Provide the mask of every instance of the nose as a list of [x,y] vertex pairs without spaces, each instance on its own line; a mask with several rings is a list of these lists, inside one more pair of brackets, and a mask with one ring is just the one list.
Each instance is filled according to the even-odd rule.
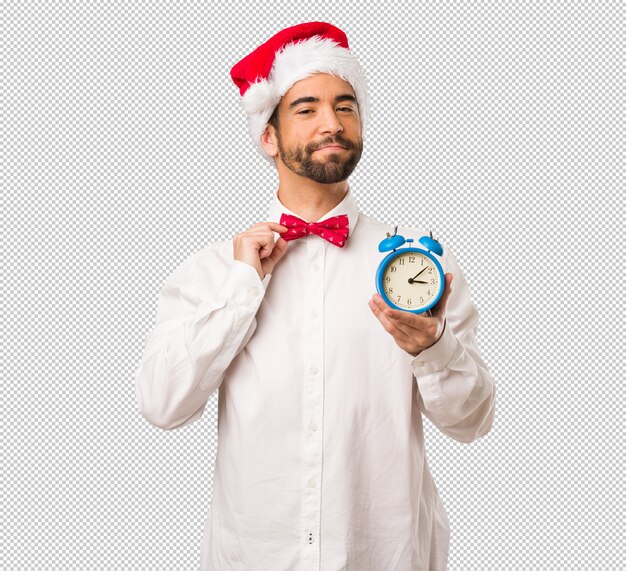
[[326,108],[320,111],[320,124],[319,129],[321,133],[336,133],[342,131],[343,127],[340,119],[337,114],[333,108]]

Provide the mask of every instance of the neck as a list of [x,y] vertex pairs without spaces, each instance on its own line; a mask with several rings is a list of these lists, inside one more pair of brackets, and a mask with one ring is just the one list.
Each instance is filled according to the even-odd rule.
[[298,175],[290,171],[292,176],[281,176],[279,181],[278,198],[284,206],[306,221],[315,222],[340,203],[348,193],[349,187],[347,180],[329,184],[323,184]]

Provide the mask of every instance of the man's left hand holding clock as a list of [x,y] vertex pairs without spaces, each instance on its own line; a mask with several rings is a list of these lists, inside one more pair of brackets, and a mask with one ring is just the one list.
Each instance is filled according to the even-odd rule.
[[378,293],[374,294],[368,304],[370,308],[387,332],[391,334],[398,346],[414,357],[437,342],[443,333],[445,326],[445,309],[451,290],[451,285],[453,277],[453,273],[446,273],[444,291],[439,301],[431,310],[431,316],[427,316],[394,309],[387,305]]

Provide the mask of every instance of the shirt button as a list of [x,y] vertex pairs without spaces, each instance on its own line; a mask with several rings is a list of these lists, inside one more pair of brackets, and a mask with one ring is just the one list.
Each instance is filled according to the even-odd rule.
[[313,374],[317,374],[319,370],[318,369],[316,366],[312,366],[310,369],[310,372]]
[[254,287],[256,288],[251,288],[249,289],[249,293],[254,297],[258,297],[259,293],[259,292],[258,288]]
[[313,318],[317,318],[318,316],[319,315],[317,311],[313,310],[311,313],[311,315]]
[[317,271],[319,270],[319,266],[317,264],[313,264],[311,267],[311,268],[313,271]]
[[316,431],[317,429],[317,425],[315,423],[311,423],[310,426],[310,430],[312,431]]
[[416,366],[420,366],[420,367],[424,365],[424,361],[420,360],[416,361],[415,364]]
[[310,479],[309,482],[309,487],[313,488],[316,487],[316,481],[314,479]]

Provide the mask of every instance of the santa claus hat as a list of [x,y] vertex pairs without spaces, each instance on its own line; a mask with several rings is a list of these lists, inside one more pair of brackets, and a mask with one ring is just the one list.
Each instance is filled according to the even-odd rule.
[[239,87],[243,107],[247,115],[250,135],[264,158],[274,165],[274,160],[261,146],[260,139],[273,112],[282,97],[293,84],[316,73],[328,73],[340,77],[352,85],[357,100],[363,139],[370,111],[366,80],[360,65],[355,56],[350,52],[346,35],[343,31],[329,23],[321,22],[309,22],[287,28],[279,32],[233,66],[230,73],[233,81]]

